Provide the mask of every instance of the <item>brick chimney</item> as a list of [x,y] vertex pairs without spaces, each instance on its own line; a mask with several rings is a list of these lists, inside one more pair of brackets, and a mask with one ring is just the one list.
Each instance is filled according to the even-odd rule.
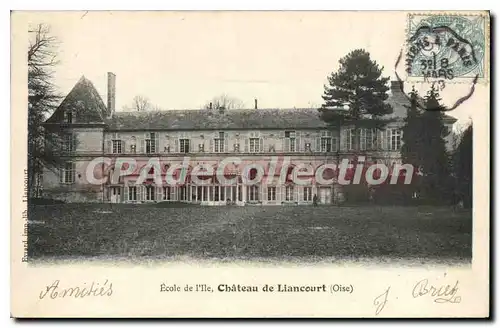
[[254,100],[254,108],[257,109],[258,109],[258,101],[256,97]]
[[107,75],[107,106],[108,112],[110,116],[113,116],[115,112],[116,92],[116,76],[113,72],[108,72]]

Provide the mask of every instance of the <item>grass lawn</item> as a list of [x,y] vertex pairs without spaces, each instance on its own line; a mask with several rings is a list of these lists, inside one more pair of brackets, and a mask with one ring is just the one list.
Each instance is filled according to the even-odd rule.
[[296,206],[236,207],[181,206],[166,207],[146,205],[67,204],[50,206],[32,206],[29,214],[28,251],[31,259],[88,257],[147,258],[180,258],[230,260],[234,259],[255,260],[282,260],[286,259],[305,260],[328,258],[341,260],[386,259],[390,260],[401,259],[455,260],[470,262],[472,254],[472,212],[441,207],[375,207]]

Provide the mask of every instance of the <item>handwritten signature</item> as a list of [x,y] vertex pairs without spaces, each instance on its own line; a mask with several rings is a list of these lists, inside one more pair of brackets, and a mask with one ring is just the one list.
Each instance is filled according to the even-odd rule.
[[385,292],[375,298],[373,303],[376,307],[376,309],[375,314],[377,315],[383,310],[385,306],[388,301],[388,297],[390,289],[390,285]]
[[453,287],[449,284],[439,286],[435,286],[429,283],[429,280],[426,278],[416,283],[413,289],[412,294],[413,298],[416,298],[425,296],[429,296],[434,298],[434,302],[439,303],[461,303],[461,296],[457,296],[459,280],[456,281]]
[[90,284],[84,283],[80,286],[75,286],[64,288],[59,288],[60,280],[56,280],[51,284],[46,286],[45,290],[41,290],[39,297],[41,300],[47,296],[52,299],[58,298],[71,297],[78,298],[82,298],[90,296],[111,296],[113,292],[113,284],[106,279],[104,283],[102,284],[94,282]]

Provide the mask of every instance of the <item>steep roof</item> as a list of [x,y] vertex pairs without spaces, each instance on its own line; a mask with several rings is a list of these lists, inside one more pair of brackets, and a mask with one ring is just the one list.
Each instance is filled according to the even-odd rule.
[[74,111],[75,122],[80,123],[103,123],[105,119],[110,115],[101,97],[90,80],[82,76],[72,89],[64,99],[56,110],[46,122],[47,123],[58,123],[64,121],[64,112],[69,109]]

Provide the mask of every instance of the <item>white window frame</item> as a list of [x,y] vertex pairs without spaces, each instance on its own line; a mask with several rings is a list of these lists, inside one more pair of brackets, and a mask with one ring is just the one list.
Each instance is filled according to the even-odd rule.
[[145,152],[148,154],[152,154],[157,153],[156,144],[156,135],[153,131],[152,133],[149,133],[149,138],[146,138],[145,143]]
[[389,148],[391,151],[395,151],[400,150],[400,149],[402,145],[402,132],[399,128],[393,128],[389,130]]
[[149,185],[145,186],[145,191],[144,189],[145,195],[145,200],[148,201],[155,201],[156,199],[155,200],[156,188],[152,185]]
[[307,202],[311,202],[312,200],[312,187],[308,186],[304,187],[303,188],[303,200]]
[[354,150],[354,144],[355,134],[356,130],[353,128],[351,128],[347,130],[347,139],[348,137],[347,143],[348,149],[349,151]]
[[[61,178],[61,182],[64,184],[71,184],[75,183],[75,162],[74,162],[69,161],[64,163],[64,167],[60,169]],[[68,165],[70,166],[68,169]]]
[[172,187],[170,186],[163,186],[162,189],[162,200],[168,201],[171,200],[172,196],[171,198]]
[[294,190],[294,185],[287,185],[285,188],[285,201],[294,201]]
[[72,133],[65,133],[63,136],[63,151],[68,152],[74,152],[75,150],[75,145],[74,134]]
[[214,138],[214,152],[217,153],[224,153],[225,151],[224,147],[225,141],[225,133],[223,132],[219,132],[218,138]]
[[267,189],[267,200],[270,201],[276,201],[276,190],[277,190],[276,186],[268,186]]
[[[182,153],[188,153],[191,151],[190,146],[191,146],[190,139],[186,138],[180,138],[179,141],[179,152]],[[187,152],[186,149],[186,144],[187,146]]]
[[113,139],[112,142],[112,153],[115,154],[121,154],[123,152],[122,145],[122,140],[118,139]]
[[259,186],[257,185],[251,185],[247,186],[247,198],[249,202],[255,202],[259,201],[260,197],[260,193]]
[[360,132],[360,150],[375,150],[376,147],[375,142],[375,138],[377,131],[378,130],[373,129],[363,128],[359,130]]
[[126,188],[128,188],[128,201],[137,201],[137,198],[138,190],[137,186],[133,185],[130,185]]
[[249,138],[249,152],[252,153],[257,153],[261,152],[260,147],[260,138],[256,137],[251,137],[253,138]]
[[[285,131],[285,139],[288,139],[288,142],[284,144],[287,146],[285,150],[285,152],[296,152],[298,151],[297,142],[297,135],[296,131],[289,130]],[[288,133],[288,137],[287,135]]]

